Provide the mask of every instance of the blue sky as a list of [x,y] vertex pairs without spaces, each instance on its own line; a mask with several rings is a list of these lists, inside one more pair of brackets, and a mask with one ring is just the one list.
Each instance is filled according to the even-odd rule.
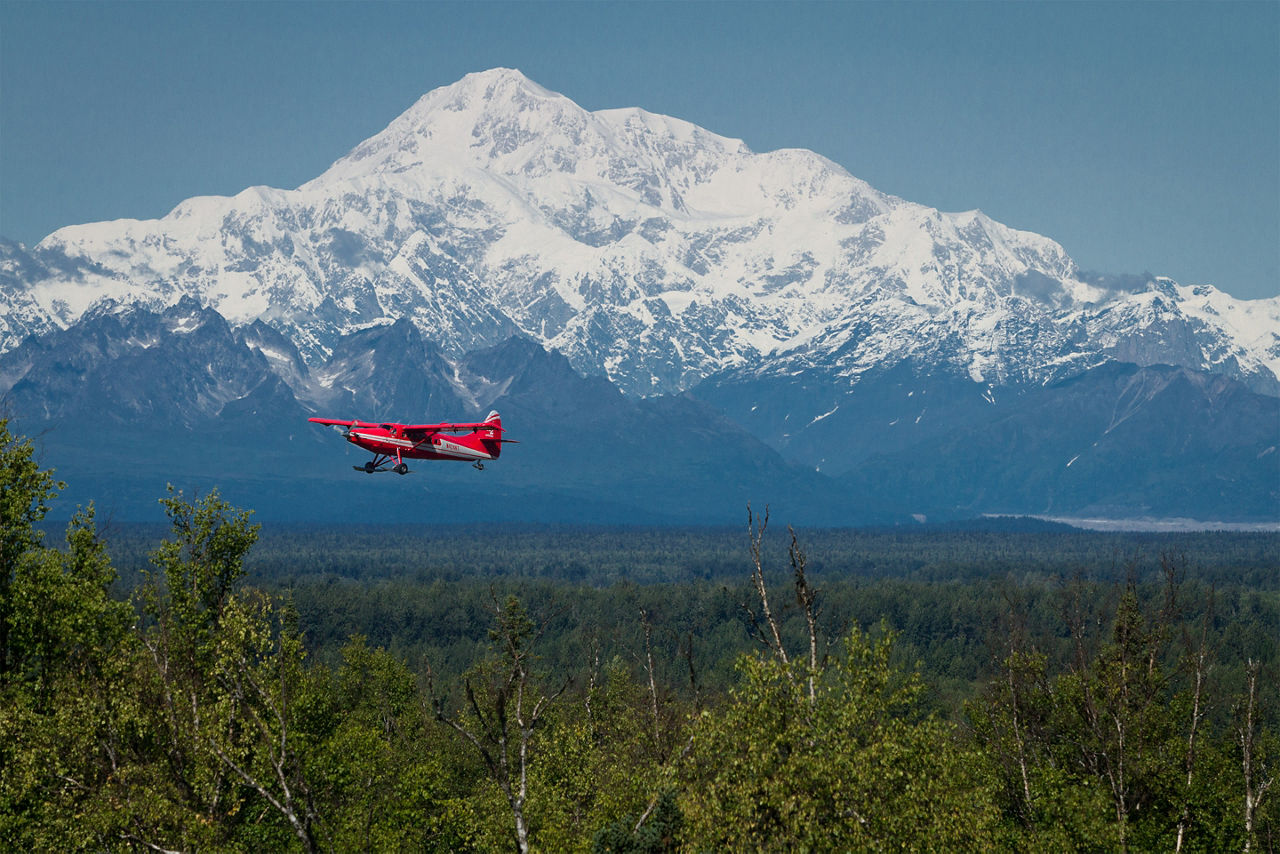
[[1280,3],[967,2],[679,3],[16,2],[0,0],[0,235],[31,244],[62,225],[126,217],[157,218],[191,195],[235,193],[254,184],[295,188],[384,126],[425,92],[494,65],[514,67],[589,109],[635,106],[679,117],[763,151],[792,146],[816,150],[883,191],[949,211],[979,208],[1000,222],[1053,237],[1087,270],[1167,274],[1185,284],[1210,283],[1241,297],[1273,296],[1280,287]]

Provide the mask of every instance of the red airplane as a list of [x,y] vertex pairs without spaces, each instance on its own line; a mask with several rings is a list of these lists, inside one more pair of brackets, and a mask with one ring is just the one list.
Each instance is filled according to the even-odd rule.
[[[403,424],[395,423],[379,423],[318,418],[309,418],[310,422],[344,428],[343,435],[349,442],[374,453],[374,458],[361,466],[352,466],[358,471],[369,473],[391,469],[402,475],[410,472],[404,458],[435,460],[456,460],[471,461],[477,470],[483,470],[483,461],[499,459],[502,444],[517,441],[502,438],[503,431],[498,411],[491,411],[483,422],[473,423]],[[441,435],[463,433],[467,435]]]

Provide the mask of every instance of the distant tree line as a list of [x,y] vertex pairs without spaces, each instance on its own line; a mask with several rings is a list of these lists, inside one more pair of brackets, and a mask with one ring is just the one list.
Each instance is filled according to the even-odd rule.
[[[738,538],[738,570],[637,583],[591,578],[591,548],[563,565],[586,567],[587,577],[502,573],[496,554],[427,577],[306,569],[313,551],[301,541],[292,568],[245,581],[261,529],[214,492],[195,500],[173,492],[160,500],[169,523],[135,578],[123,584],[89,507],[70,520],[62,547],[46,546],[39,526],[61,484],[0,421],[0,846],[7,850],[520,850],[619,852],[750,850],[1268,851],[1277,849],[1280,815],[1273,783],[1280,754],[1277,684],[1280,584],[1205,582],[1182,552],[1167,551],[1146,564],[1130,554],[1092,578],[1073,566],[1012,570],[943,580],[912,573],[841,579],[821,565],[797,532],[770,540],[767,510],[754,512]],[[699,537],[675,532],[668,567]]]
[[[391,579],[419,581],[512,580],[560,582],[591,587],[713,581],[733,584],[741,581],[745,550],[742,528],[665,528],[512,524],[435,526],[277,523],[265,524],[244,566],[254,582],[278,587],[324,575],[360,582]],[[978,529],[949,526],[853,529],[799,529],[811,558],[810,576],[824,583],[886,579],[949,583],[1011,578],[1027,585],[1078,574],[1099,581],[1161,582],[1161,554],[1184,556],[1198,583],[1272,590],[1280,588],[1280,533],[1192,531],[1180,533],[1092,532],[1030,519],[986,519]],[[125,592],[136,586],[155,546],[169,534],[166,524],[108,523],[102,527]],[[785,538],[770,537],[762,546],[769,561],[786,563]]]

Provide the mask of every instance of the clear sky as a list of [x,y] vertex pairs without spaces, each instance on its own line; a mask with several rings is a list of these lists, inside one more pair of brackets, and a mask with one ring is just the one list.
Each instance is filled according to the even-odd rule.
[[1280,293],[1280,2],[823,2],[537,2],[533,3],[157,2],[0,2],[0,235],[31,244],[63,225],[127,217],[158,218],[188,196],[235,193],[253,184],[295,188],[386,125],[425,92],[491,66],[511,66],[589,109],[636,106],[688,120],[760,151],[797,146],[817,151],[881,190],[950,212],[979,208],[1002,223],[1048,235],[1089,271],[1166,274],[1185,284],[1210,283],[1243,298]]

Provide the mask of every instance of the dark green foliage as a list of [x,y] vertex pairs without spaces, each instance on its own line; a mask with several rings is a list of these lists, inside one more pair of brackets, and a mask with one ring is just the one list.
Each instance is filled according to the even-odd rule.
[[592,842],[592,854],[670,854],[678,850],[684,823],[678,804],[675,790],[667,789],[660,794],[652,811],[638,820],[636,816],[627,815],[604,826],[596,834]]
[[[255,582],[285,587],[302,579],[328,576],[364,582],[395,579],[419,582],[523,579],[602,587],[628,582],[638,584],[742,581],[746,541],[740,528],[646,528],[538,525],[273,525],[264,526],[245,567]],[[816,581],[897,579],[950,584],[1008,577],[1031,586],[1086,571],[1092,579],[1123,582],[1132,573],[1141,584],[1161,580],[1160,554],[1184,555],[1199,582],[1218,586],[1239,585],[1254,589],[1280,590],[1280,533],[1189,532],[1181,533],[1096,532],[1042,525],[1028,531],[1025,524],[984,522],[975,528],[942,527],[798,530],[810,557],[809,575]],[[149,553],[169,534],[166,526],[155,524],[121,524],[114,527],[111,545],[112,559],[127,582],[149,565]],[[786,564],[787,542],[766,538],[763,551],[769,565]]]
[[193,503],[174,493],[161,500],[168,526],[98,536],[91,507],[72,518],[61,549],[47,547],[37,527],[59,486],[0,421],[3,666],[0,670],[0,847],[6,850],[449,851],[529,849],[607,853],[731,850],[1276,850],[1280,822],[1275,775],[1280,762],[1280,537],[1276,535],[1098,535],[1052,529],[812,532],[799,562],[818,591],[813,623],[785,577],[786,543],[763,541],[759,557],[778,633],[765,632],[742,531],[517,528],[263,531],[214,492]]
[[920,680],[891,664],[892,635],[873,640],[855,628],[817,675],[815,696],[806,691],[807,670],[796,662],[746,655],[739,664],[741,678],[720,710],[702,715],[693,726],[694,749],[686,772],[683,805],[694,850],[898,850],[984,848],[992,846],[998,817],[979,755],[958,741],[953,728],[935,717],[919,714]]
[[13,640],[15,575],[41,544],[42,533],[37,526],[47,513],[50,501],[64,484],[55,481],[51,472],[41,469],[35,458],[30,440],[15,437],[9,432],[7,419],[0,419],[0,677],[7,678],[11,670],[18,665],[22,653]]
[[[1084,598],[1084,585],[1074,584],[1063,593],[1064,611],[1072,655],[1065,661],[1052,662],[1039,648],[1043,639],[1027,632],[1015,614],[1002,661],[980,697],[966,704],[976,742],[995,763],[1000,803],[1018,846],[1031,851],[1094,848],[1209,851],[1241,847],[1245,836],[1239,803],[1244,791],[1238,726],[1227,710],[1238,703],[1245,681],[1221,666],[1222,633],[1216,632],[1212,598],[1198,598],[1194,619],[1187,619],[1178,563],[1166,557],[1167,586],[1144,596],[1132,582],[1121,588],[1108,609]],[[1277,693],[1270,688],[1270,726],[1275,729]],[[1276,647],[1272,643],[1268,659],[1275,664]],[[1275,831],[1275,811],[1271,813],[1269,832]]]
[[131,647],[127,633],[132,609],[107,595],[115,576],[95,531],[92,507],[77,513],[66,530],[66,552],[44,547],[36,525],[59,485],[34,461],[31,443],[11,436],[0,420],[0,595],[0,800],[0,847],[10,851],[89,847],[101,822],[110,820],[110,808],[103,796],[115,770],[105,746],[117,721],[118,693]]

